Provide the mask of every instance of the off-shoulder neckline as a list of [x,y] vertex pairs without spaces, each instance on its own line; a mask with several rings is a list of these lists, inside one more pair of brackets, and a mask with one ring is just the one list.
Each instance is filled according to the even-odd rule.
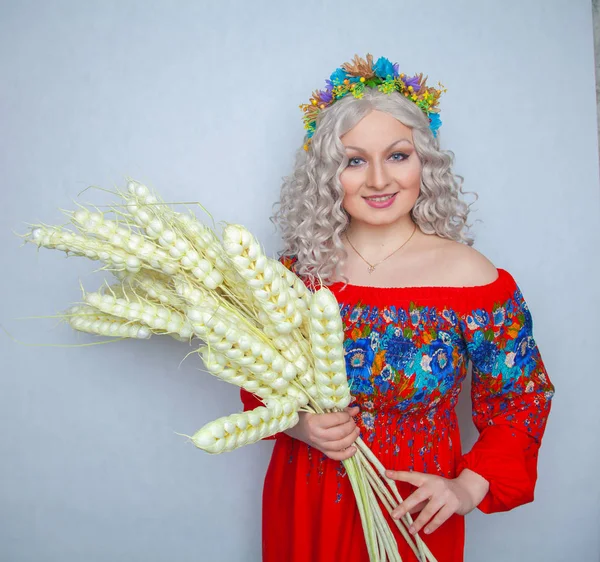
[[328,288],[337,295],[348,297],[354,296],[361,297],[369,296],[383,298],[409,296],[412,298],[427,296],[452,296],[457,297],[463,294],[467,294],[471,296],[479,295],[483,296],[495,292],[508,281],[512,281],[512,277],[509,272],[502,268],[497,268],[497,277],[492,281],[483,285],[465,286],[416,286],[382,287],[351,284],[347,284],[344,288],[344,283],[341,281],[330,284]]
[[[380,286],[372,286],[347,283],[345,287],[364,290],[372,290],[395,291],[402,290],[437,289],[452,290],[477,289],[489,287],[497,283],[503,275],[507,273],[503,268],[497,268],[497,277],[491,282],[482,285],[466,286],[452,286],[434,285],[412,286],[400,286],[396,287]],[[340,281],[328,285],[328,288],[342,286],[345,284]]]

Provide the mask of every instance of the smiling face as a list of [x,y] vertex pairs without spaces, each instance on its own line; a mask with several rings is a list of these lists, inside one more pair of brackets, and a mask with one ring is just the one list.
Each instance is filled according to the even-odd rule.
[[339,176],[344,190],[343,206],[353,221],[357,221],[372,225],[390,225],[407,217],[419,196],[421,177],[421,162],[413,144],[412,130],[387,113],[375,110],[366,116],[352,129],[340,137],[349,159],[348,165]]

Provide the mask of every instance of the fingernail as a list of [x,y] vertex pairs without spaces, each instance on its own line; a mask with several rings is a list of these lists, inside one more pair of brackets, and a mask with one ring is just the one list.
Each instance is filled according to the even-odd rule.
[[411,526],[409,529],[409,531],[411,534],[415,534],[416,530],[414,526]]
[[429,534],[430,533],[430,529],[429,528],[425,528],[424,532],[425,534]]

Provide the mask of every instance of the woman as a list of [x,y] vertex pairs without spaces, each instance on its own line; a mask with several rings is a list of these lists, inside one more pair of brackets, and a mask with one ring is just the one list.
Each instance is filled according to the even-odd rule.
[[[375,62],[369,54],[366,60],[357,57],[334,72],[324,91],[316,92],[304,108],[307,138],[292,175],[284,181],[277,218],[285,244],[282,261],[313,287],[318,279],[336,294],[345,328],[345,353],[348,376],[355,402],[342,413],[301,414],[298,425],[277,437],[263,490],[263,561],[270,562],[368,560],[359,514],[341,462],[356,453],[353,443],[360,434],[397,482],[405,501],[392,515],[397,518],[411,511],[415,527],[439,562],[464,560],[464,516],[477,507],[486,513],[508,510],[533,500],[538,452],[554,392],[532,334],[532,318],[514,278],[473,249],[466,227],[469,207],[461,200],[460,180],[452,173],[452,154],[439,150],[437,103],[441,90],[427,87],[421,75],[409,79],[384,57]],[[455,407],[469,360],[472,364],[473,419],[481,435],[470,452],[462,455]],[[391,521],[403,561],[416,559]],[[242,390],[245,410],[259,405],[257,398]]]

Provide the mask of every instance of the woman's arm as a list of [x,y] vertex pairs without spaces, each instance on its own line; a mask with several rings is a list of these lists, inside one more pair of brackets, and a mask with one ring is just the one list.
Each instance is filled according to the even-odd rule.
[[505,274],[506,282],[477,307],[468,309],[461,317],[461,326],[472,368],[472,388],[473,420],[480,434],[473,448],[459,462],[458,473],[466,469],[478,474],[489,482],[489,490],[478,506],[481,511],[488,513],[508,510],[533,500],[537,473],[537,457],[550,409],[554,390],[533,335],[533,319],[521,291],[510,275]]

